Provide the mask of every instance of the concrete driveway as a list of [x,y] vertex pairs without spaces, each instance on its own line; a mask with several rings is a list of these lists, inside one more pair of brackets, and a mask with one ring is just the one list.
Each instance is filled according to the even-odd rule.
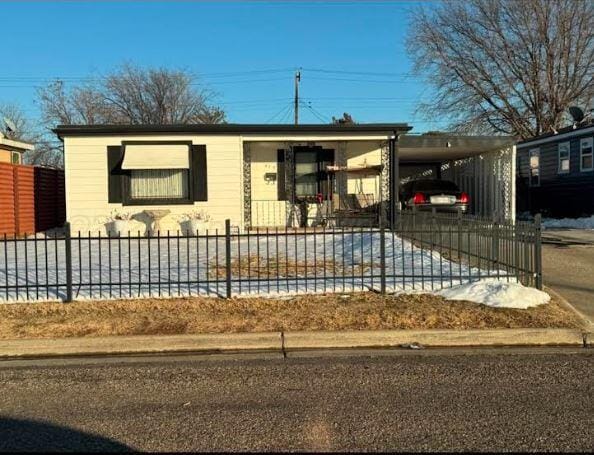
[[549,286],[566,298],[570,303],[594,323],[594,230],[567,230],[565,231],[543,231],[543,240],[557,238],[558,242],[543,245],[543,278],[545,285]]

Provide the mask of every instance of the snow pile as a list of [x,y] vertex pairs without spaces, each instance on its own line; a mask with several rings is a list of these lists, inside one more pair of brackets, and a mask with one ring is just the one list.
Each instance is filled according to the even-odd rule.
[[450,300],[465,300],[480,303],[491,307],[500,308],[510,308],[525,309],[550,302],[550,296],[545,292],[532,288],[526,287],[519,283],[497,281],[492,279],[485,279],[474,282],[460,285],[438,291],[436,294]]
[[577,218],[566,218],[560,219],[546,218],[542,220],[542,225],[547,229],[565,228],[580,229],[594,229],[594,215],[589,217]]

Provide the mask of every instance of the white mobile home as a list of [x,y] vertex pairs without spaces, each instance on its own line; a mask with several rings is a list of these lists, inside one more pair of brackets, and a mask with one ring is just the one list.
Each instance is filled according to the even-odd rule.
[[[434,172],[456,178],[461,186],[473,184],[471,194],[482,199],[475,209],[476,214],[492,214],[496,211],[507,217],[513,217],[513,169],[506,167],[515,152],[509,138],[494,137],[482,138],[446,136],[431,137],[404,135],[412,128],[402,123],[383,124],[325,125],[61,125],[54,130],[64,143],[67,218],[73,231],[105,231],[115,214],[128,219],[127,230],[143,233],[154,228],[156,218],[161,231],[183,231],[184,222],[200,211],[209,216],[205,226],[211,229],[222,228],[226,218],[238,229],[327,225],[367,225],[393,221],[399,208],[398,187],[401,172]],[[468,169],[482,172],[482,181],[465,179]]]

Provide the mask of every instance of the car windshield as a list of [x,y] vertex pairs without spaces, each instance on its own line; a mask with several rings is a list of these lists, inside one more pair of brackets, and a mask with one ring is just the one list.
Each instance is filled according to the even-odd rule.
[[436,190],[441,191],[447,191],[458,192],[458,187],[454,182],[441,180],[419,180],[414,182],[414,191],[434,191]]

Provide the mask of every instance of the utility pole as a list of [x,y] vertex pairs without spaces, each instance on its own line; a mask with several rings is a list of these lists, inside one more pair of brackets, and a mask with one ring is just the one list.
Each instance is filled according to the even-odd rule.
[[295,74],[295,88],[294,109],[294,124],[298,126],[299,118],[299,84],[301,76],[300,70],[298,70]]

